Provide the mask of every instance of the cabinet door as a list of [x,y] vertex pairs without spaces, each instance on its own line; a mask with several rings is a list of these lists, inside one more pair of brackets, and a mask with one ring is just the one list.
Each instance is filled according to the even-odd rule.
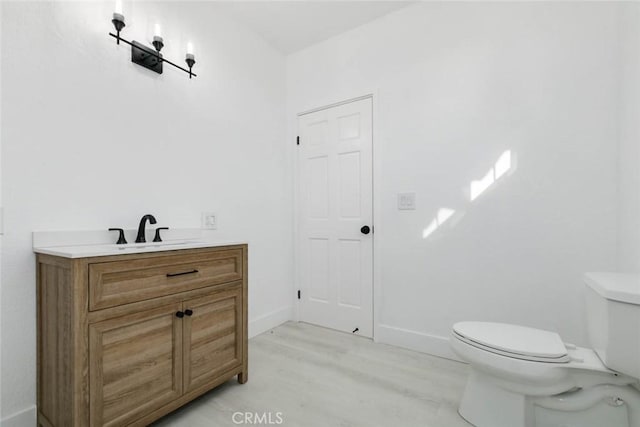
[[239,285],[236,289],[206,296],[184,302],[185,313],[193,313],[184,317],[184,385],[185,393],[204,385],[214,380],[224,373],[241,365],[242,357],[242,290]]
[[175,315],[182,307],[181,303],[173,304],[89,325],[90,395],[90,408],[91,426],[123,426],[181,396],[182,392],[182,343],[183,321]]

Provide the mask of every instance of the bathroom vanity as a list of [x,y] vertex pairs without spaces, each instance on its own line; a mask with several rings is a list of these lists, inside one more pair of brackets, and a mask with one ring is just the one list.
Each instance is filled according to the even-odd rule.
[[205,244],[170,246],[148,250],[143,247],[126,250],[107,244],[103,250],[60,249],[34,248],[37,255],[37,390],[38,424],[45,427],[144,426],[235,376],[241,384],[247,382],[247,244],[218,245]]

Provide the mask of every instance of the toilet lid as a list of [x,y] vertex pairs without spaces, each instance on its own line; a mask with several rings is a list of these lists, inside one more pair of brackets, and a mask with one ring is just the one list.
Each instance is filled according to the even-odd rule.
[[487,322],[462,322],[454,324],[453,331],[462,337],[486,347],[517,355],[543,359],[561,359],[567,357],[567,350],[560,336],[553,332],[515,325]]

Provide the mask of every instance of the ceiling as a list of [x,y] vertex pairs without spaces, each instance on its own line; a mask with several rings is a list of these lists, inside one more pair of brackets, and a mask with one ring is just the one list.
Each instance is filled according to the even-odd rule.
[[289,54],[336,35],[361,25],[412,3],[411,1],[349,1],[332,0],[328,1],[233,1],[216,3],[237,21],[246,26],[265,39],[278,50],[285,54]]

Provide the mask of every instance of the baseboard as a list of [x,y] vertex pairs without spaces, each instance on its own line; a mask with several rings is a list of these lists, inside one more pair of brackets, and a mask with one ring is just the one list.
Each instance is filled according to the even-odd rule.
[[249,321],[249,332],[248,330],[249,339],[293,319],[293,306],[287,306],[258,317]]
[[386,325],[378,325],[375,331],[375,341],[381,343],[392,345],[445,358],[457,361],[461,361],[453,352],[450,348],[448,338]]
[[36,405],[12,415],[5,418],[0,421],[0,427],[32,427],[36,425],[37,421],[36,410]]

